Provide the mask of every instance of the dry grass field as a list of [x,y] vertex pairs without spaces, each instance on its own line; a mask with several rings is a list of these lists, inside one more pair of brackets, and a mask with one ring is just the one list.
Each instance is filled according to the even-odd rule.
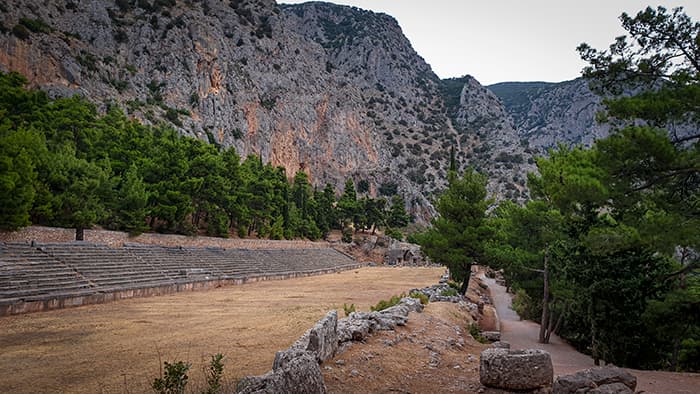
[[358,310],[368,311],[370,305],[412,288],[435,284],[443,272],[442,268],[365,268],[334,274],[281,281],[272,281],[157,297],[127,300],[106,304],[0,318],[0,392],[15,393],[58,392],[83,393],[141,393],[150,391],[150,383],[158,374],[162,361],[191,361],[190,382],[191,387],[201,386],[203,379],[202,368],[212,354],[221,353],[225,355],[225,376],[229,384],[244,375],[261,374],[270,369],[275,352],[286,348],[330,309],[339,309],[339,317],[343,317],[342,304],[355,304]]

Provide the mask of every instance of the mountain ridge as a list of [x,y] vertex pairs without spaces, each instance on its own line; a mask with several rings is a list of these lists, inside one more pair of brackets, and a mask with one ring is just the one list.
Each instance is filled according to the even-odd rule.
[[[241,156],[257,154],[266,162],[286,167],[288,177],[303,169],[315,185],[334,184],[338,190],[347,178],[369,181],[371,194],[375,196],[382,185],[393,184],[407,197],[407,208],[423,219],[433,216],[432,197],[445,186],[450,147],[456,146],[458,167],[475,166],[490,176],[489,191],[498,198],[525,197],[524,173],[533,169],[514,129],[503,118],[499,103],[477,81],[465,81],[457,98],[462,116],[451,120],[440,88],[442,83],[422,57],[416,53],[393,16],[322,2],[277,5],[273,0],[195,1],[157,0],[153,1],[107,0],[71,1],[61,4],[12,0],[0,20],[0,69],[19,72],[54,97],[80,94],[104,106],[110,103],[119,105],[131,117],[152,124],[164,122],[184,133],[225,147],[233,146]],[[524,158],[511,163],[496,161],[503,148]],[[35,32],[26,26],[40,26]]]

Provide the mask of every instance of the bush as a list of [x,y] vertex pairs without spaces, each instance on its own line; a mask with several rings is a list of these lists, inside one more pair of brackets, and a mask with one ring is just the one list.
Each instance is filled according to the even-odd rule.
[[472,322],[469,326],[469,331],[471,336],[476,340],[481,343],[487,343],[489,342],[485,337],[481,335],[481,331],[476,323]]
[[538,321],[541,311],[539,306],[527,293],[524,289],[518,289],[515,294],[513,298],[512,305],[512,309],[518,314],[521,319],[528,320]]
[[383,310],[399,304],[401,300],[401,299],[405,297],[405,296],[404,292],[400,295],[391,297],[388,301],[386,300],[382,300],[378,302],[375,306],[370,307],[371,311],[381,311]]
[[425,294],[420,292],[414,291],[409,294],[409,297],[419,299],[421,303],[421,304],[425,305],[429,303],[429,297]]
[[352,241],[353,231],[351,227],[344,227],[342,231],[342,236],[341,238],[342,242],[349,243],[353,242]]
[[344,312],[346,317],[350,315],[350,313],[356,312],[356,309],[354,303],[349,306],[348,305],[344,303],[343,308]]
[[205,370],[207,384],[207,388],[204,394],[215,394],[221,392],[222,388],[223,364],[224,355],[219,353],[212,356],[211,360],[208,366]]
[[25,27],[29,30],[35,33],[50,33],[52,29],[43,21],[40,19],[19,18],[19,24]]
[[446,289],[442,291],[440,295],[443,296],[456,296],[459,294],[457,290],[454,288],[450,287],[449,289]]
[[402,232],[398,230],[391,228],[386,228],[385,232],[385,236],[386,235],[397,240],[402,241],[404,237]]
[[181,361],[171,364],[166,361],[164,365],[165,372],[161,371],[161,377],[154,379],[152,387],[155,392],[161,394],[183,394],[188,381],[188,377],[187,372],[190,368],[190,364]]
[[447,283],[447,285],[456,290],[459,291],[461,290],[461,288],[460,284],[452,280],[448,280]]
[[20,39],[24,40],[30,37],[30,32],[25,26],[18,24],[13,27],[12,31],[15,36]]

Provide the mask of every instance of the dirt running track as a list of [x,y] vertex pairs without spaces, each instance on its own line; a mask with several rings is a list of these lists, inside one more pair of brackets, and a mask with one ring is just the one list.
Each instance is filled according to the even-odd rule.
[[[541,344],[537,342],[539,331],[539,325],[530,321],[521,321],[518,316],[511,308],[511,297],[503,286],[497,285],[493,279],[482,277],[489,287],[493,301],[501,321],[502,339],[510,343],[513,349],[536,348],[545,350],[551,353],[555,375],[564,375],[580,370],[595,367],[592,358],[579,352],[555,335],[551,336],[550,344]],[[660,394],[683,393],[693,394],[700,393],[700,374],[629,370],[638,379],[637,392]]]
[[164,361],[191,361],[190,387],[195,390],[203,384],[202,366],[211,354],[222,352],[225,356],[225,376],[230,388],[238,377],[263,373],[270,369],[275,351],[285,349],[330,309],[339,309],[341,318],[343,303],[355,304],[358,310],[366,311],[378,301],[412,288],[435,284],[444,270],[440,268],[364,268],[335,274],[281,281],[269,281],[196,292],[181,293],[168,296],[127,300],[106,304],[0,318],[0,393],[136,393],[151,392],[149,384],[159,373],[159,357]]

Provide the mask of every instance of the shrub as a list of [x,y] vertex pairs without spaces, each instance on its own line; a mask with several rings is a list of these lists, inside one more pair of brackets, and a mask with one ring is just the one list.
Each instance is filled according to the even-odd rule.
[[193,91],[190,96],[189,101],[191,106],[193,107],[198,105],[199,103],[199,95],[197,91]]
[[459,294],[457,290],[451,287],[448,289],[446,289],[442,291],[440,295],[443,296],[456,296]]
[[461,288],[460,284],[452,280],[448,280],[447,283],[447,285],[454,289],[458,291],[462,289]]
[[538,304],[530,297],[524,289],[518,289],[515,294],[513,298],[512,305],[512,309],[518,314],[521,319],[532,320],[538,321],[537,320],[539,317],[541,311]]
[[471,336],[476,340],[481,343],[488,343],[488,341],[485,337],[481,335],[481,331],[476,323],[472,322],[469,326],[469,331]]
[[182,123],[179,118],[179,114],[177,110],[173,108],[167,108],[165,115],[165,118],[175,125],[175,126],[182,127]]
[[235,139],[239,139],[243,138],[243,132],[238,128],[234,128],[231,132],[232,137]]
[[354,303],[349,306],[348,305],[344,303],[343,308],[344,312],[346,317],[350,315],[350,313],[356,312],[356,308],[354,304]]
[[30,37],[30,32],[25,26],[18,24],[13,27],[12,31],[15,36],[20,39],[24,40]]
[[390,228],[386,228],[385,232],[385,236],[386,235],[397,240],[402,241],[403,239],[403,233],[401,233],[401,231],[388,227]]
[[353,242],[352,241],[353,231],[351,227],[344,227],[342,231],[342,236],[341,238],[342,242],[349,243]]
[[206,379],[207,383],[207,388],[204,394],[215,394],[221,392],[222,386],[222,378],[224,365],[223,364],[224,355],[219,353],[212,356],[211,360],[208,366],[205,370]]
[[20,18],[19,25],[23,25],[25,27],[29,30],[35,33],[50,33],[52,29],[43,21],[39,19]]
[[425,305],[429,303],[429,298],[426,294],[416,291],[409,293],[409,297],[419,299],[421,303],[421,304]]
[[188,379],[187,371],[189,370],[191,364],[180,361],[171,364],[166,361],[164,364],[164,373],[161,369],[161,377],[154,379],[152,387],[155,392],[161,394],[184,394]]
[[396,305],[400,303],[401,299],[405,297],[404,293],[400,294],[402,295],[392,297],[388,300],[382,300],[378,302],[375,306],[370,307],[371,311],[376,311],[378,312]]

